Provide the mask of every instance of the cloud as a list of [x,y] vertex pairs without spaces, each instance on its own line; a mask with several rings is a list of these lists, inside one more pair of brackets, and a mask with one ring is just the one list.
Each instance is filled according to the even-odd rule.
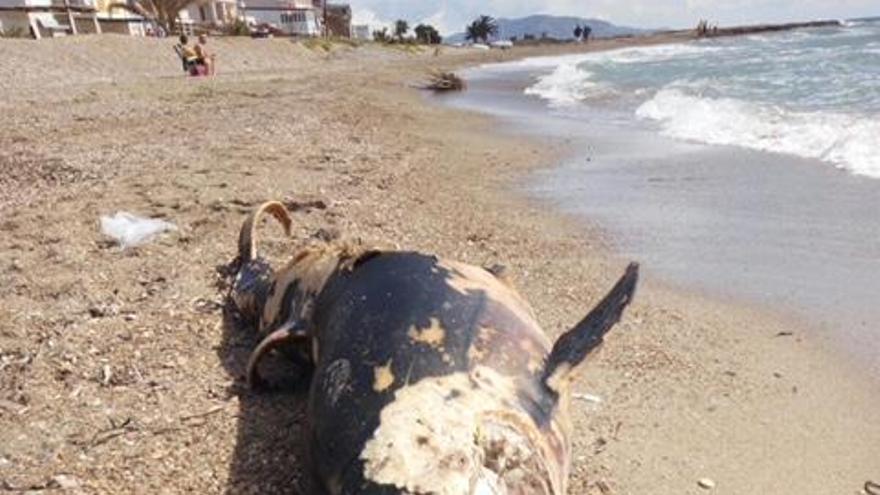
[[391,22],[380,17],[377,13],[372,10],[364,8],[353,8],[352,15],[352,23],[355,25],[368,25],[371,31],[375,29],[380,29],[383,27],[390,26]]
[[444,8],[427,17],[418,21],[421,23],[433,26],[443,35],[452,34],[461,30],[458,26],[450,26],[445,8]]

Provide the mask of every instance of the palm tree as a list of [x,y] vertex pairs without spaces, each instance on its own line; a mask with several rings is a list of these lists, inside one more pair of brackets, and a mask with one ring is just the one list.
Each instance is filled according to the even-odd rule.
[[466,27],[466,39],[475,42],[479,40],[485,43],[490,37],[495,36],[498,32],[498,25],[496,20],[489,16],[481,15]]
[[133,12],[147,19],[158,23],[165,29],[167,33],[172,33],[176,25],[179,13],[182,10],[198,0],[126,0],[128,1],[114,3],[109,6],[111,8],[119,8]]
[[398,40],[402,41],[404,36],[406,35],[409,29],[409,25],[408,25],[407,21],[401,19],[395,22],[394,32]]
[[387,42],[389,37],[388,35],[388,31],[387,27],[383,27],[380,29],[373,31],[373,39],[378,42]]

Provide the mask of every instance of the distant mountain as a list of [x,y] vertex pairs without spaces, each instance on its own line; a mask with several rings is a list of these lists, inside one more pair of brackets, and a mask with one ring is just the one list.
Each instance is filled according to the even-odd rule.
[[[545,32],[548,37],[562,40],[574,38],[573,32],[576,26],[589,26],[592,30],[591,36],[599,38],[643,34],[651,31],[641,29],[618,26],[602,20],[563,16],[533,15],[524,18],[512,19],[501,18],[497,20],[499,27],[498,39],[509,39],[514,36],[521,40],[525,35],[532,35],[539,39]],[[444,41],[448,43],[459,43],[465,41],[465,33],[458,33],[445,37]]]

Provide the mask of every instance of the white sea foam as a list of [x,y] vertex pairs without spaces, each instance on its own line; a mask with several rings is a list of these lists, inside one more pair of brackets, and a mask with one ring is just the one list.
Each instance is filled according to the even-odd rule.
[[669,88],[660,91],[637,109],[636,113],[639,118],[660,122],[663,133],[671,137],[719,145],[732,145],[823,160],[859,175],[880,178],[880,121],[859,116],[821,112],[791,112],[772,106],[765,106],[729,98],[707,98],[686,94],[679,89]]
[[550,57],[538,57],[493,67],[496,71],[513,70],[534,70],[554,68],[552,73],[539,77],[536,83],[525,90],[526,94],[540,97],[548,101],[551,106],[569,106],[593,96],[601,96],[609,93],[610,89],[599,84],[592,80],[592,73],[585,68],[592,64],[635,64],[649,62],[656,62],[690,56],[703,56],[712,51],[720,50],[721,48],[683,44],[679,45],[661,45],[649,47],[638,47],[584,54]]
[[875,90],[880,71],[875,61],[880,49],[878,23],[857,24],[853,27],[794,31],[787,33],[763,34],[745,38],[703,40],[687,43],[631,48],[558,57],[533,58],[497,67],[501,70],[523,71],[536,80],[525,92],[546,100],[553,108],[580,104],[623,110],[629,116],[634,110],[639,118],[657,121],[662,131],[669,136],[713,144],[734,145],[819,159],[858,174],[880,178],[880,97]]
[[592,53],[584,60],[600,63],[634,64],[650,62],[660,62],[668,60],[692,57],[703,57],[711,53],[725,51],[727,47],[706,45],[699,43],[672,44],[643,47],[635,47]]
[[562,63],[550,74],[539,78],[537,83],[526,89],[525,94],[537,96],[548,101],[551,106],[567,106],[575,104],[600,91],[597,84],[591,80],[592,73],[581,68],[575,63]]
[[691,56],[702,56],[712,52],[724,50],[725,48],[713,46],[706,46],[698,44],[671,44],[643,47],[635,47],[580,54],[526,58],[518,61],[484,65],[479,68],[496,72],[511,72],[523,70],[535,70],[556,68],[563,65],[572,65],[576,66],[586,63],[613,63],[630,64],[659,61]]
[[484,64],[478,68],[482,70],[496,73],[513,72],[517,72],[525,70],[532,70],[551,69],[566,64],[579,64],[589,59],[590,54],[573,54],[571,55],[555,56],[533,57],[511,62]]

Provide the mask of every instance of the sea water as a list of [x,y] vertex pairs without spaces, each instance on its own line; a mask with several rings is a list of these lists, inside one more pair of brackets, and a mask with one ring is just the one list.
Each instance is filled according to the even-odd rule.
[[612,104],[673,138],[711,144],[732,145],[817,159],[856,174],[880,178],[880,21],[848,21],[837,27],[791,31],[787,33],[724,38],[711,38],[687,44],[632,48],[600,53],[527,61],[519,65],[551,69],[525,90],[526,94],[538,96],[557,109],[578,105],[606,107]]

